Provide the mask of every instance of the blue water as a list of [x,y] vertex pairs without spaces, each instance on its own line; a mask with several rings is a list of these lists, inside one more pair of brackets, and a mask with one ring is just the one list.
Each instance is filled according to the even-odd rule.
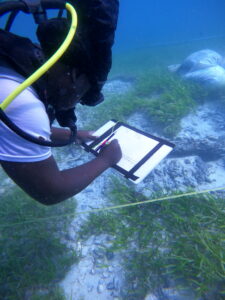
[[225,35],[225,2],[222,0],[165,0],[148,0],[134,1],[124,0],[120,2],[120,14],[116,40],[116,47],[121,48],[133,48],[159,44],[176,43],[215,36]]

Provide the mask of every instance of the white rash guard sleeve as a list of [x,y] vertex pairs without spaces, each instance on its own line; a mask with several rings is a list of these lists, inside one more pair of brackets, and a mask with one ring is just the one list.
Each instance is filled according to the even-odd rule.
[[[31,87],[25,90],[14,99],[4,111],[11,121],[24,131],[38,138],[40,137],[45,140],[49,140],[51,135],[49,120],[44,104],[40,100],[35,92]],[[18,135],[11,130],[0,120],[0,160],[4,161],[23,162],[34,162],[44,160],[51,156],[51,148],[49,147],[38,145],[28,141]],[[4,75],[0,75],[0,103],[21,83],[11,78]]]

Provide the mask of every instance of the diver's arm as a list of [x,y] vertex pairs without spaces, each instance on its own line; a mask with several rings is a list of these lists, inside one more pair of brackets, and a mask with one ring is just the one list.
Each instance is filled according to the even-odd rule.
[[28,163],[8,162],[1,162],[2,166],[8,175],[27,193],[32,197],[43,204],[50,205],[60,202],[80,192],[86,187],[97,177],[108,168],[118,162],[121,157],[121,150],[117,141],[113,140],[110,145],[106,146],[100,153],[98,157],[87,163],[77,167],[61,171],[59,169],[53,157],[47,159],[39,162]]
[[[70,129],[64,128],[51,127],[51,140],[54,142],[64,141],[68,141],[70,139],[70,135],[71,133]],[[96,136],[93,136],[93,131],[79,130],[77,132],[77,139],[81,141],[85,141],[92,140],[96,139]]]
[[51,139],[53,142],[66,141],[70,139],[70,135],[71,133],[70,129],[65,128],[61,128],[53,127],[51,129]]

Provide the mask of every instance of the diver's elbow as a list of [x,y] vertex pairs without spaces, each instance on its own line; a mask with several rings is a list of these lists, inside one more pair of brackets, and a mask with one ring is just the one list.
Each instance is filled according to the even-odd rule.
[[49,206],[57,204],[64,201],[68,199],[70,197],[66,197],[62,195],[32,195],[32,198],[41,204],[46,205],[44,206]]

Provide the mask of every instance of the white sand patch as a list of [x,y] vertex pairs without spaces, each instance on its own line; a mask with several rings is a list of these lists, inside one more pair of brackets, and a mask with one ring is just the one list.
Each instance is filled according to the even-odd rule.
[[218,122],[224,119],[224,113],[221,109],[221,104],[216,101],[214,102],[206,103],[198,107],[196,111],[183,118],[181,122],[181,130],[177,137],[181,138],[185,138],[189,136],[195,139],[199,139],[210,138],[211,135],[214,139],[220,136],[225,134],[225,129],[219,130],[218,126]]
[[211,189],[223,187],[225,192],[225,173],[224,162],[221,158],[221,160],[210,162],[206,165],[208,165],[209,175],[209,181],[208,183],[200,184],[198,188],[199,188],[199,190],[207,189]]

